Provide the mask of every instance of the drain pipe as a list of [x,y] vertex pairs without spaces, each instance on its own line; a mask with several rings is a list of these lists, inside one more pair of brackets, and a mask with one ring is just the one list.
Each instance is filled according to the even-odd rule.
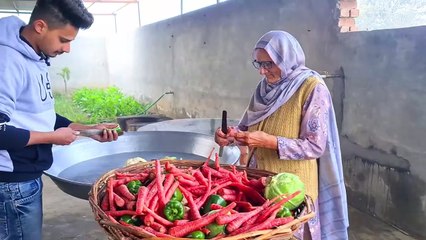
[[156,101],[146,108],[144,112],[142,113],[145,114],[146,114],[150,108],[151,108],[160,100],[166,95],[168,94],[172,94],[173,96],[174,92],[172,91],[168,91],[164,93],[163,93]]

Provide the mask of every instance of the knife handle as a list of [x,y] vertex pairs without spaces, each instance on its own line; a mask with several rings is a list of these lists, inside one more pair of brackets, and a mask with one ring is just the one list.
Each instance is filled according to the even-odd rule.
[[227,128],[227,112],[228,111],[224,110],[222,112],[222,124],[221,129],[224,134],[227,134],[228,133]]

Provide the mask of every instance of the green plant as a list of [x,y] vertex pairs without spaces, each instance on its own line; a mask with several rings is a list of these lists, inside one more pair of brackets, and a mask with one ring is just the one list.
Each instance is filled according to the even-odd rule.
[[63,67],[65,68],[62,68],[60,73],[56,73],[60,76],[61,76],[64,82],[65,94],[68,95],[68,90],[67,83],[70,79],[70,69],[67,67]]
[[87,88],[83,88],[78,90],[73,93],[72,99],[75,104],[82,109],[82,111],[90,115],[90,118],[94,121],[98,122],[109,121],[115,121],[115,117],[121,116],[143,114],[148,104],[142,104],[136,101],[136,99],[130,96],[126,96],[116,87],[109,87],[105,89]]
[[70,97],[60,93],[56,92],[54,93],[55,103],[55,111],[59,114],[73,121],[86,124],[95,123],[95,122],[91,120],[89,116],[80,109],[77,105],[73,103]]

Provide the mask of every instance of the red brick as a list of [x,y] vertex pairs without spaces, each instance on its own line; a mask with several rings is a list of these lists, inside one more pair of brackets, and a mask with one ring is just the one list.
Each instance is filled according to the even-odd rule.
[[351,17],[350,14],[351,14],[350,9],[340,9],[340,17]]
[[349,12],[349,16],[352,17],[358,17],[360,13],[359,9],[353,8],[355,9],[350,9]]
[[342,26],[341,28],[340,26],[340,32],[349,32],[350,31],[350,27],[346,26]]
[[359,30],[357,26],[352,26],[350,27],[349,28],[350,33],[351,32],[358,31]]
[[339,8],[342,9],[356,9],[357,7],[357,1],[355,0],[340,0],[339,3]]
[[353,18],[339,18],[338,26],[340,27],[343,26],[349,26],[347,27],[355,26],[355,19]]

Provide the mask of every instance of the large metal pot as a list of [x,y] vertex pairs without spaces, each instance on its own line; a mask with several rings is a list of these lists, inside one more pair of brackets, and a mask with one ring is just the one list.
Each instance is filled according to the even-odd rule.
[[[147,125],[141,127],[136,130],[138,131],[172,131],[189,132],[206,134],[210,135],[214,135],[217,128],[221,126],[221,118],[186,118],[184,119],[180,119],[166,120],[159,122],[151,123]],[[228,126],[234,126],[238,124],[239,120],[234,119],[230,119],[228,122]]]
[[[68,146],[54,146],[53,153],[54,162],[50,169],[45,172],[55,183],[64,192],[78,198],[87,199],[91,187],[97,179],[110,170],[122,167],[129,158],[141,157],[147,160],[158,159],[168,156],[172,156],[178,159],[194,160],[205,161],[212,149],[215,149],[211,158],[214,161],[214,154],[218,151],[219,147],[211,136],[197,133],[160,131],[148,131],[144,132],[128,132],[121,136],[116,142],[100,143],[91,139],[85,138],[80,139]],[[220,161],[230,162],[234,162],[237,160],[228,158],[237,158],[240,156],[234,155],[224,155]]]

